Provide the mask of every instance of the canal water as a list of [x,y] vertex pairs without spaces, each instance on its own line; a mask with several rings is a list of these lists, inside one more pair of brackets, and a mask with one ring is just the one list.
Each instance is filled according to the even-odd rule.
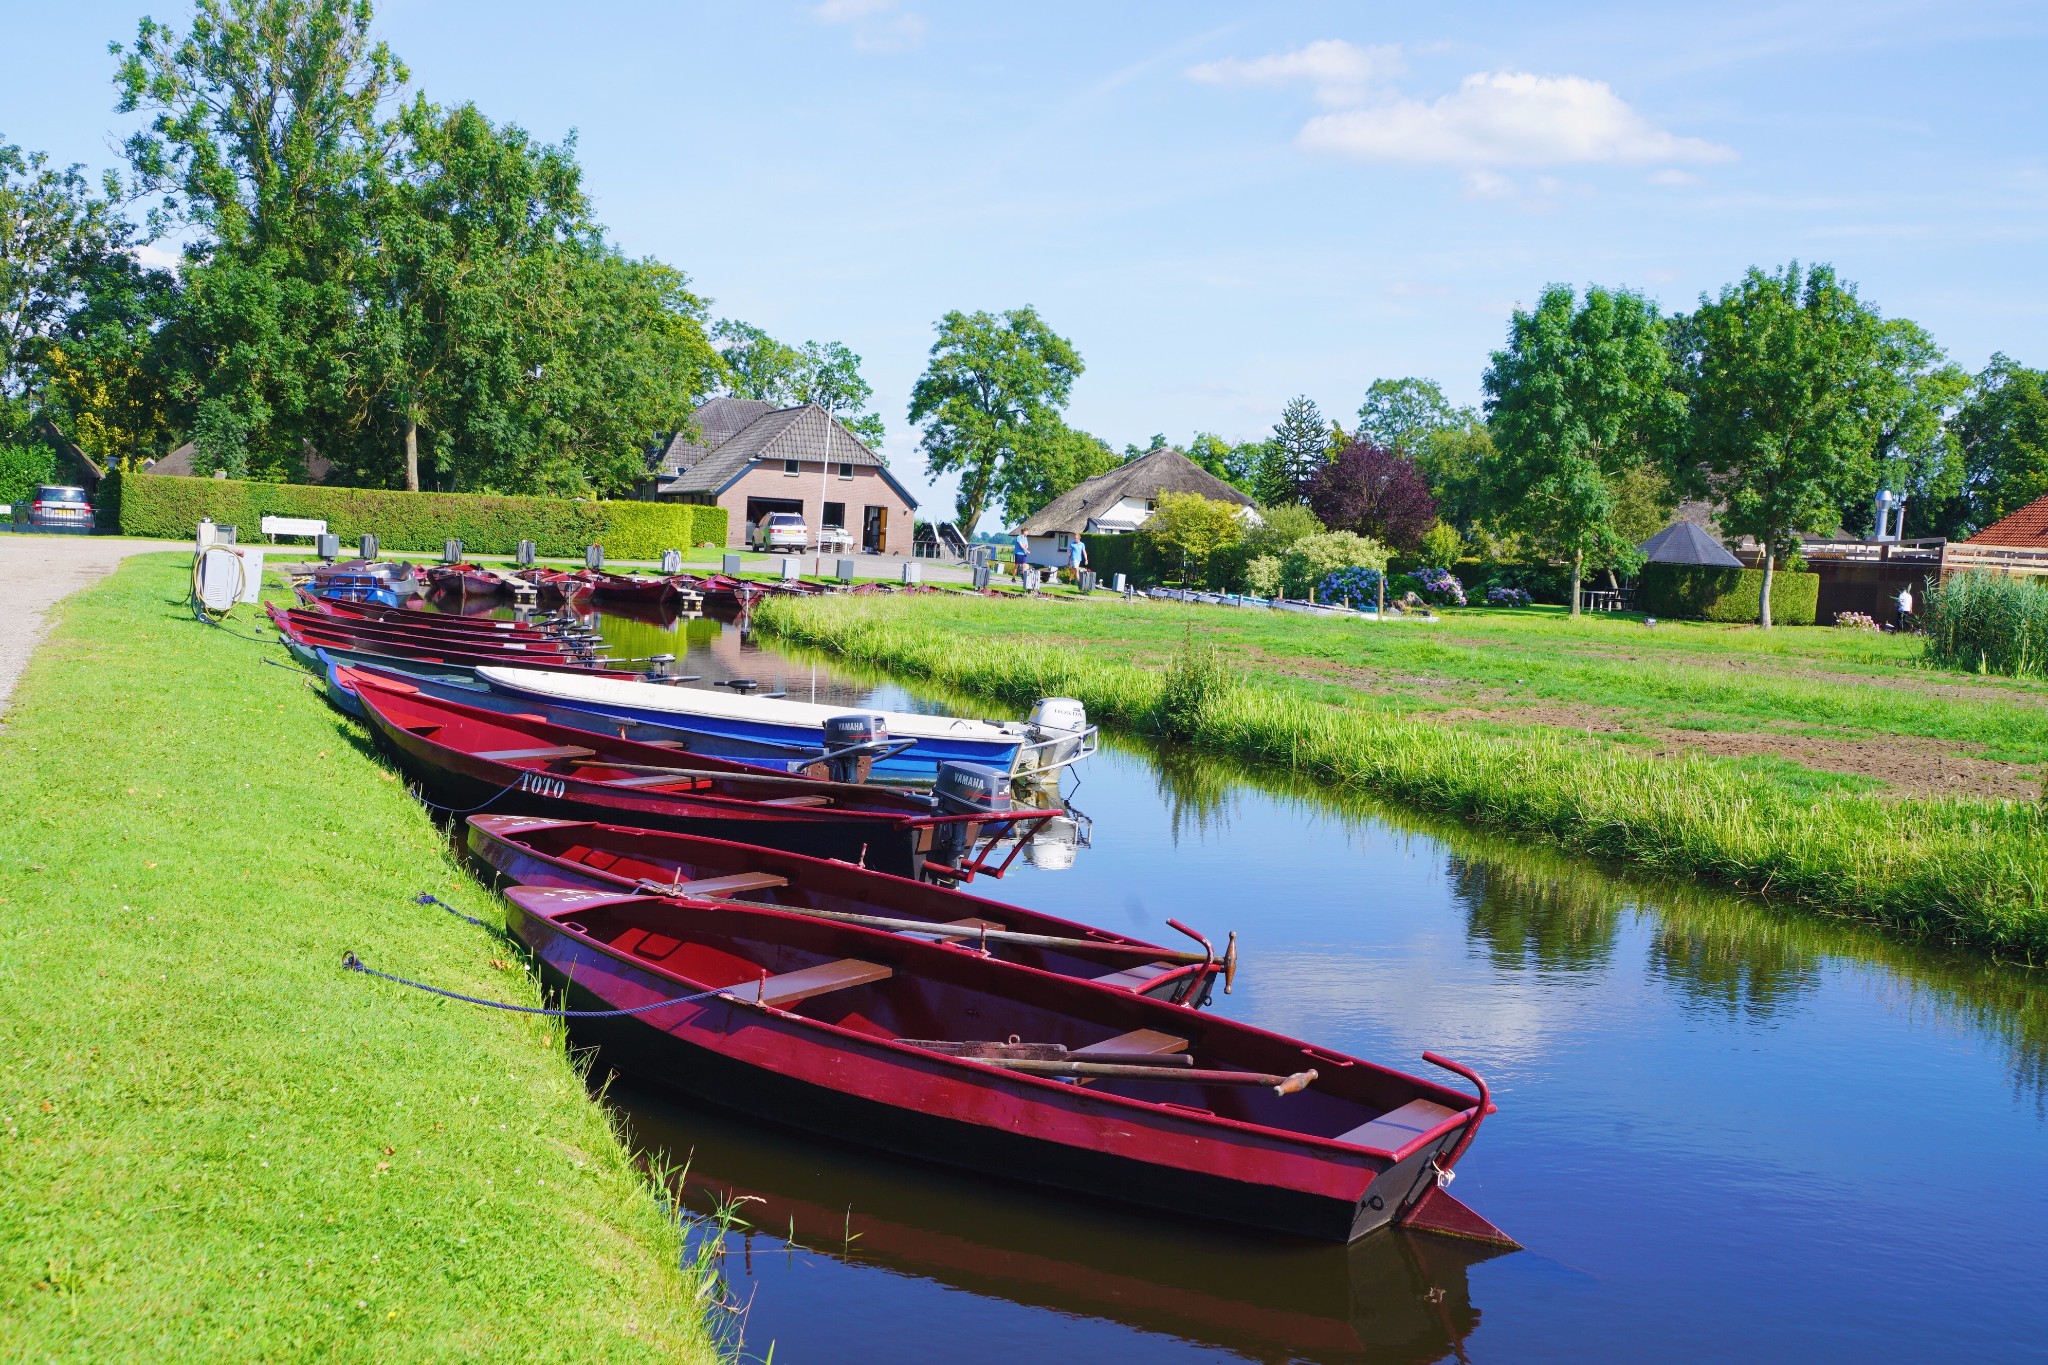
[[[1454,1193],[1527,1246],[1505,1255],[1430,1236],[1385,1233],[1348,1248],[1277,1243],[883,1157],[722,1116],[638,1084],[612,1088],[637,1141],[688,1167],[687,1197],[699,1209],[732,1200],[748,1227],[730,1235],[725,1261],[749,1356],[782,1362],[1575,1361],[2048,1360],[2048,979],[1679,886],[1627,880],[1533,849],[1298,789],[1229,766],[1150,751],[1134,740],[1114,742],[1067,781],[1071,802],[1093,818],[1089,843],[1060,871],[1024,862],[977,893],[1169,942],[1168,916],[1242,940],[1242,972],[1215,1009],[1263,1027],[1421,1072],[1424,1048],[1455,1056],[1489,1077],[1499,1108],[1460,1167]],[[746,675],[800,699],[981,713],[971,701],[924,696],[772,649],[713,619],[663,625],[610,615],[601,626],[622,654],[674,653],[706,680]]]

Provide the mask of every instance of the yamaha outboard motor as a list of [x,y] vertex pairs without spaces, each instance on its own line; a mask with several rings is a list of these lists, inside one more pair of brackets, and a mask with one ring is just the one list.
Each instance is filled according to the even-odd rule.
[[[1008,774],[990,766],[961,762],[948,762],[940,764],[933,794],[941,815],[1008,815],[1012,802],[1011,782]],[[965,820],[936,825],[928,863],[957,874],[981,833],[981,821]]]
[[854,713],[827,718],[823,726],[823,752],[819,759],[805,768],[805,774],[838,782],[864,783],[870,779],[874,758],[889,745],[887,729],[883,716],[867,713]]

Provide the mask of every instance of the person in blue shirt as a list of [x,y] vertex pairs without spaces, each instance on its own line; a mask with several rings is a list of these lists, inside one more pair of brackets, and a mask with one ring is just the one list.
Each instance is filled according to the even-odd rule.
[[1020,579],[1028,562],[1029,550],[1028,536],[1020,532],[1014,539],[1014,551],[1016,571]]
[[1068,558],[1075,582],[1079,583],[1079,576],[1087,562],[1086,548],[1082,536],[1075,535],[1070,538]]

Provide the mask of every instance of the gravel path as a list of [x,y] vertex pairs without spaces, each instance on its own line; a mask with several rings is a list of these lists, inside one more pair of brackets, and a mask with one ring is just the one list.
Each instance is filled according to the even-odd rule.
[[189,548],[181,542],[164,542],[77,535],[0,534],[0,715],[4,713],[10,695],[33,650],[48,628],[51,609],[63,598],[107,575],[128,555],[153,551]]

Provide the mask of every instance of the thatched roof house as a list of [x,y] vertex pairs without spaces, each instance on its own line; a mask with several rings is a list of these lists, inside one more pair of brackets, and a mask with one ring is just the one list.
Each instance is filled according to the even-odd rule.
[[1018,533],[1032,537],[1135,531],[1149,518],[1158,498],[1165,493],[1189,493],[1250,508],[1256,505],[1249,495],[1213,475],[1176,448],[1164,447],[1144,454],[1068,490],[1022,523]]

